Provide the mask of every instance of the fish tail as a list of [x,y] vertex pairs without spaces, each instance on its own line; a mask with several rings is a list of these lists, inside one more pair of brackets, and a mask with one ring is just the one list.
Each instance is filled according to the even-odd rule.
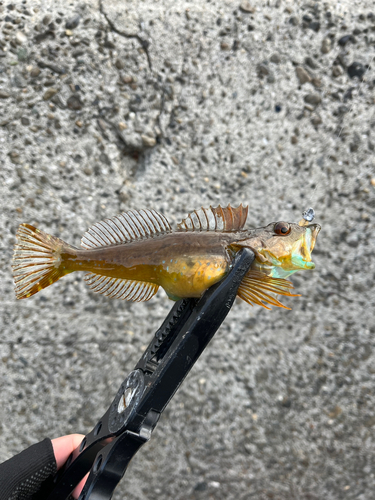
[[71,272],[61,265],[62,261],[61,255],[63,250],[74,249],[62,240],[46,233],[28,224],[21,224],[18,229],[16,234],[17,242],[14,248],[12,264],[13,274],[15,286],[15,291],[17,299],[27,298],[33,295],[52,284],[67,273]]

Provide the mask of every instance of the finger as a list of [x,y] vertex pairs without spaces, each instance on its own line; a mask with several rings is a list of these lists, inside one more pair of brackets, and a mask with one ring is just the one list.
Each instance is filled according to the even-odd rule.
[[69,456],[79,445],[84,437],[84,435],[78,434],[74,434],[70,435],[64,436],[51,440],[52,444],[57,466],[57,469],[61,468],[62,466],[67,460]]

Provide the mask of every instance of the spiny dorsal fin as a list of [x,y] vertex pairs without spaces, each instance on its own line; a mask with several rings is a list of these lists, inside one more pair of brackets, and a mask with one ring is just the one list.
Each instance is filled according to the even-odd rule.
[[233,208],[229,205],[223,209],[220,205],[214,209],[211,205],[209,209],[202,208],[191,213],[177,225],[179,231],[214,231],[227,232],[242,230],[247,219],[248,207],[243,207],[242,203],[238,208]]
[[84,234],[81,240],[81,246],[86,249],[90,249],[100,247],[113,245],[151,237],[157,234],[164,234],[172,231],[171,227],[165,216],[153,210],[139,210],[141,211],[130,210],[114,217],[105,220],[95,224]]
[[109,297],[138,302],[150,300],[158,291],[159,285],[153,283],[115,278],[112,278],[92,273],[88,273],[84,279],[93,292],[104,294]]
[[282,303],[270,294],[270,293],[288,296],[300,296],[290,293],[290,291],[293,287],[292,283],[286,279],[276,278],[272,278],[261,272],[253,270],[250,270],[243,279],[237,292],[237,295],[251,305],[256,304],[260,305],[266,309],[271,310],[271,308],[265,305],[264,302],[281,308],[290,309],[282,304]]

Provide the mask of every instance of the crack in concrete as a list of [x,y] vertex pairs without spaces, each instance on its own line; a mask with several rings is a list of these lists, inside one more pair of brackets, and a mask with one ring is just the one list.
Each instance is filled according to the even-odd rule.
[[[99,10],[106,20],[111,30],[121,36],[128,39],[134,38],[138,41],[145,53],[148,63],[149,70],[157,80],[157,76],[153,69],[151,58],[148,49],[150,43],[137,34],[127,34],[117,28],[113,22],[109,18],[104,9],[103,0],[99,0]],[[157,138],[165,137],[164,135],[161,123],[161,116],[163,115],[165,108],[165,96],[167,93],[164,86],[163,82],[160,82],[160,96],[161,100],[160,111],[156,117],[155,121],[161,134],[157,134]],[[113,128],[120,139],[120,140],[126,144],[121,134],[118,130],[116,125],[108,120],[108,122]]]
[[149,42],[137,34],[127,34],[117,28],[114,23],[110,20],[108,16],[104,10],[103,4],[103,0],[99,0],[99,9],[101,13],[105,18],[112,31],[127,39],[135,38],[139,43],[144,51],[148,62],[149,70],[153,72],[152,64],[150,56],[148,50]]

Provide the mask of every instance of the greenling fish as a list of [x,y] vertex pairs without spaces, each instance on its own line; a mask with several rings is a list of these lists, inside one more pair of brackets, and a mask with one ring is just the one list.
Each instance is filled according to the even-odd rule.
[[269,309],[266,304],[287,308],[274,295],[291,295],[292,284],[284,278],[299,270],[315,268],[310,256],[321,227],[317,224],[309,224],[304,218],[300,223],[274,222],[258,229],[244,229],[249,207],[232,208],[229,204],[226,208],[219,207],[192,211],[173,231],[165,216],[153,210],[129,211],[95,224],[82,236],[81,250],[28,224],[21,224],[17,232],[12,265],[17,299],[27,298],[50,285],[65,275],[77,271],[86,271],[85,281],[92,290],[110,297],[134,301],[148,301],[161,286],[172,300],[189,297],[200,297],[206,289],[223,279],[230,270],[236,253],[246,246],[256,254],[254,262],[238,289],[238,296],[250,304],[257,304]]

